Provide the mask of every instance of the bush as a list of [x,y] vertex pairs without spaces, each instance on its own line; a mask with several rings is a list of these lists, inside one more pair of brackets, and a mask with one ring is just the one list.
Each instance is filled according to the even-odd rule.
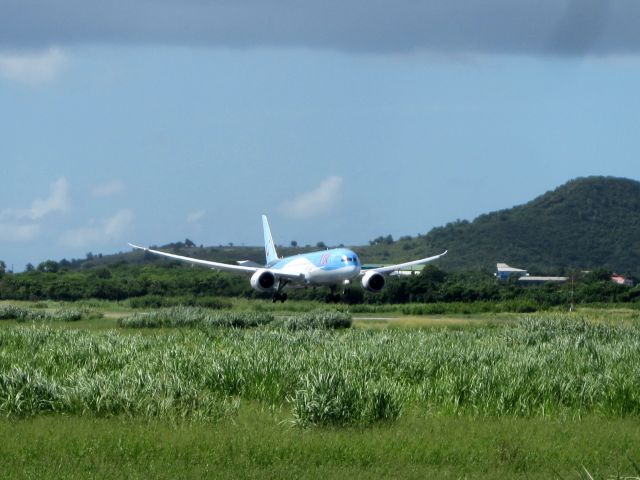
[[28,310],[23,308],[18,307],[14,305],[8,304],[0,305],[0,320],[17,320],[22,318],[28,315]]
[[64,321],[66,322],[77,321],[90,316],[97,315],[86,309],[67,309],[63,308],[58,310],[46,311],[39,308],[33,309],[18,307],[14,305],[7,304],[5,305],[0,305],[0,320],[15,320],[19,322],[34,321]]
[[384,420],[394,420],[400,415],[401,405],[398,387],[390,382],[368,382],[361,376],[347,375],[339,371],[315,371],[304,376],[301,387],[290,400],[293,407],[293,423],[300,426],[317,425],[326,425],[369,424]]
[[38,372],[31,369],[22,369],[14,366],[11,370],[0,374],[0,413],[18,416],[27,416],[45,412],[57,411],[62,389],[54,382],[45,378]]

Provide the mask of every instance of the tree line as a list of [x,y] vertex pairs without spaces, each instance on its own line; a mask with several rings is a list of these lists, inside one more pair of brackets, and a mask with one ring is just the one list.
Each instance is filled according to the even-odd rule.
[[[84,299],[122,300],[148,296],[175,297],[212,297],[270,298],[269,294],[260,294],[251,288],[247,279],[243,277],[168,261],[145,265],[117,264],[84,270],[72,270],[50,260],[29,271],[13,274],[0,267],[0,300],[45,300],[72,301]],[[611,272],[603,269],[595,270],[587,274],[574,273],[571,281],[561,285],[547,284],[525,287],[515,280],[500,282],[489,271],[448,272],[434,265],[427,265],[419,275],[391,278],[381,293],[369,294],[356,282],[343,297],[347,302],[357,304],[389,304],[455,302],[501,302],[519,300],[550,307],[559,305],[601,302],[640,302],[640,288],[618,285],[610,281]],[[290,299],[324,301],[328,296],[329,290],[322,287],[290,291]]]

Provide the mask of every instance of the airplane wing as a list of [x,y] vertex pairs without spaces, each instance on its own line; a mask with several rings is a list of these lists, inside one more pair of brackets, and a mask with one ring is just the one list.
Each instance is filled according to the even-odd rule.
[[263,269],[270,270],[276,277],[285,279],[294,282],[300,282],[304,281],[304,275],[300,274],[295,274],[284,272],[280,270],[270,269],[251,262],[247,265],[234,265],[183,256],[139,246],[129,243],[130,246],[136,249],[181,261],[203,266],[222,271],[247,275],[252,275],[257,271]]
[[134,248],[173,259],[190,263],[209,267],[213,269],[235,273],[251,275],[261,268],[260,267],[236,265],[233,265],[188,257],[155,250],[139,246],[129,243],[130,246]]
[[370,269],[363,270],[362,274],[370,272],[375,272],[383,274],[390,274],[397,271],[413,266],[426,264],[438,259],[446,255],[448,251],[447,250],[442,253],[438,255],[430,257],[395,265],[381,267]]

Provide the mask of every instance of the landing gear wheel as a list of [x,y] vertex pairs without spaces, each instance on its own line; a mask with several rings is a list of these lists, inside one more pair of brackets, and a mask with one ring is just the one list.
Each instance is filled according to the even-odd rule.
[[275,302],[279,301],[283,303],[287,300],[288,297],[286,293],[283,294],[275,293],[272,299],[272,303],[277,303]]

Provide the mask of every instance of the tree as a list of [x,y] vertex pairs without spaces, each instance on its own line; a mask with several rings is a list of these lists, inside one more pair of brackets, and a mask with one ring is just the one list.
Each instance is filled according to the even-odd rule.
[[35,268],[33,264],[29,263],[27,263],[25,269],[27,272],[31,272],[35,270]]
[[6,271],[6,265],[4,261],[0,260],[0,276],[4,274]]
[[326,244],[322,241],[318,241],[320,242],[317,242],[316,247],[322,249],[326,248]]
[[290,245],[292,246],[290,247],[296,248],[298,245],[297,241],[293,240],[292,240]]
[[371,241],[369,241],[370,246],[377,245],[389,245],[393,244],[393,238],[390,234],[385,237],[381,236],[380,236],[375,239]]
[[52,260],[49,260],[42,262],[38,265],[37,270],[43,272],[50,273],[54,273],[58,272],[59,268],[59,264],[56,262]]

